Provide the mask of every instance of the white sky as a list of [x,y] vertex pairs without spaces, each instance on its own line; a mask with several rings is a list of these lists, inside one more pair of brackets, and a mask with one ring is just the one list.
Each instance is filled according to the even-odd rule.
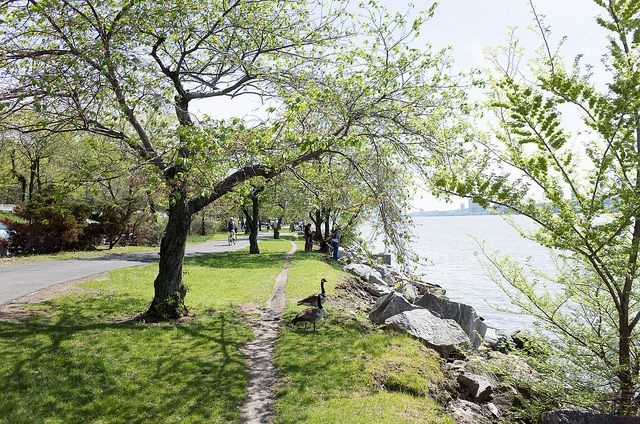
[[[505,45],[508,39],[509,27],[518,27],[517,36],[532,58],[541,43],[540,38],[528,28],[535,26],[529,0],[441,0],[432,19],[423,26],[418,46],[429,44],[436,50],[449,46],[453,48],[453,55],[456,71],[468,71],[473,68],[486,68],[491,65],[484,59],[484,49]],[[595,23],[595,17],[601,14],[603,10],[590,0],[532,0],[538,15],[544,15],[544,22],[551,27],[553,45],[557,44],[563,37],[567,37],[561,53],[568,61],[572,61],[577,54],[584,54],[583,63],[594,65],[597,74],[600,59],[605,50],[607,42],[605,31]],[[205,112],[217,118],[224,118],[234,116],[250,116],[245,102],[240,109],[232,105],[220,105],[218,100],[215,107],[203,103],[197,112]],[[460,207],[461,199],[448,204],[441,202],[426,194],[421,200],[418,195],[414,205],[416,209],[432,210],[437,209],[456,209]],[[403,12],[407,10],[409,2],[404,0],[378,0],[393,12],[398,11]],[[433,1],[414,0],[414,11],[429,8]]]
[[[529,0],[441,0],[436,9],[434,17],[425,24],[421,32],[420,42],[429,43],[435,50],[451,46],[456,70],[467,71],[473,68],[487,68],[492,65],[485,59],[484,50],[488,48],[495,48],[506,44],[511,27],[517,27],[517,35],[532,59],[542,40],[531,28],[536,25]],[[538,14],[551,29],[551,41],[554,46],[566,37],[561,53],[569,63],[573,61],[576,55],[583,54],[582,63],[595,65],[595,71],[602,70],[600,60],[607,46],[606,32],[596,23],[595,17],[602,14],[602,9],[590,0],[531,0]],[[455,199],[450,203],[445,203],[420,190],[414,202],[415,209],[432,210],[459,209],[461,203],[467,204],[467,200]],[[407,1],[389,0],[381,0],[389,10],[400,11],[406,10]],[[413,1],[416,10],[423,4],[425,8],[433,2]]]

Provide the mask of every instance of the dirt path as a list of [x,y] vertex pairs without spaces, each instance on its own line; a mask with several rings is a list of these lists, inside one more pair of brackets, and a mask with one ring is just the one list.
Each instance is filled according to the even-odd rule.
[[251,323],[255,338],[252,342],[248,343],[242,350],[248,362],[249,377],[245,402],[242,408],[241,424],[248,424],[268,423],[273,417],[273,393],[271,389],[277,381],[273,359],[274,344],[278,336],[278,330],[282,323],[279,316],[283,312],[286,300],[285,290],[287,278],[292,256],[297,250],[296,243],[292,242],[293,247],[285,256],[285,264],[283,269],[276,279],[273,291],[267,308],[260,308],[255,304],[243,305],[243,310],[250,313],[255,312],[262,314],[259,318],[254,319]]

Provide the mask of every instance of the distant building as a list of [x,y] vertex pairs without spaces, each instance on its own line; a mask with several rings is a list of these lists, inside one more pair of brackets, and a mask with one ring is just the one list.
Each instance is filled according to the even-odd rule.
[[468,201],[468,205],[469,213],[472,214],[482,214],[489,213],[489,212],[479,205],[475,203],[470,199]]
[[457,216],[480,215],[492,215],[497,212],[504,213],[513,213],[503,206],[490,205],[490,210],[488,210],[475,203],[469,199],[466,207],[465,203],[461,203],[459,209],[446,210],[440,211],[422,211],[410,213],[409,215],[414,217],[423,216]]

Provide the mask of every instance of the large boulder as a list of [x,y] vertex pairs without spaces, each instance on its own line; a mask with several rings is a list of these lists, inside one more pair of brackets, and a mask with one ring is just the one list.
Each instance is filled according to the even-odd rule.
[[555,411],[546,412],[542,414],[542,423],[545,424],[640,424],[640,417],[626,416],[615,416],[587,411],[565,410],[557,410]]
[[403,295],[408,301],[413,302],[420,296],[420,294],[415,286],[409,283],[405,280],[401,280],[397,285],[395,291]]
[[491,383],[488,378],[477,374],[463,373],[458,375],[457,381],[468,390],[470,395],[473,396],[475,402],[481,403],[487,401],[493,393],[493,388]]
[[375,305],[369,314],[369,317],[371,321],[377,324],[383,324],[389,318],[400,313],[418,308],[419,307],[413,305],[401,295],[395,292],[388,293],[388,295],[381,297],[377,300]]
[[374,297],[378,298],[387,295],[392,291],[389,287],[385,285],[369,284],[364,284],[363,289],[368,293]]
[[496,329],[492,326],[487,325],[476,313],[473,307],[462,303],[454,302],[444,298],[436,296],[430,293],[426,293],[415,301],[416,305],[421,306],[446,319],[451,319],[457,322],[471,341],[474,348],[477,348],[485,341],[492,346],[498,345],[498,335]]
[[369,275],[372,269],[370,266],[363,264],[355,263],[347,265],[343,268],[344,271],[352,274],[360,278],[364,281],[368,281]]
[[464,332],[456,322],[452,320],[438,318],[426,309],[421,308],[407,311],[395,315],[385,320],[385,324],[390,328],[398,331],[405,332],[417,338],[427,346],[435,350],[443,357],[448,357],[452,352],[456,351],[458,346],[467,348],[470,347],[470,340]]
[[371,269],[367,277],[367,280],[370,284],[375,285],[386,286],[388,285],[379,271],[375,269]]

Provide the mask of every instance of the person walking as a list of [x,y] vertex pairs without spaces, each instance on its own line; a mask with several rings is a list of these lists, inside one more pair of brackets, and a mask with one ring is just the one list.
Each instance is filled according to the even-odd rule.
[[338,248],[341,242],[341,231],[339,226],[336,226],[333,231],[331,240],[331,244],[333,249],[332,253],[333,257],[334,260],[338,260]]
[[309,222],[304,229],[305,245],[305,251],[312,251],[313,243],[312,239],[313,235],[313,231],[311,229],[311,225]]

